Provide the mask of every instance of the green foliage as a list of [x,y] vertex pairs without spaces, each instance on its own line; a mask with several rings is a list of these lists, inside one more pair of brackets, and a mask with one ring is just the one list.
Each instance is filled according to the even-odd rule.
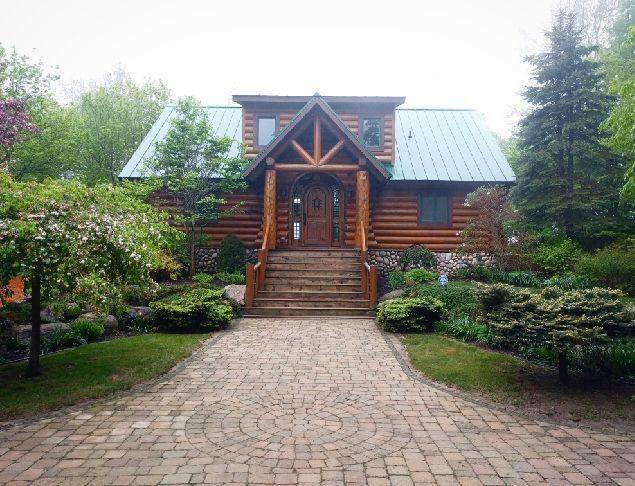
[[581,347],[572,351],[570,355],[570,359],[572,367],[579,369],[588,373],[597,374],[605,374],[613,378],[624,378],[631,379],[635,378],[635,340],[631,339],[625,339],[615,340],[605,344]]
[[467,315],[456,315],[448,319],[438,322],[435,326],[435,331],[440,333],[449,335],[467,342],[472,342],[476,341],[481,342],[487,342],[489,335],[489,331],[486,325],[474,320]]
[[432,329],[435,323],[439,321],[442,315],[443,305],[439,300],[429,297],[421,297],[419,298],[401,298],[386,301],[379,305],[377,312],[377,321],[379,325],[384,331],[391,332],[421,332]]
[[217,277],[222,283],[228,284],[232,284],[239,285],[245,283],[245,275],[241,273],[218,272]]
[[462,279],[469,279],[486,282],[491,280],[492,275],[492,271],[489,267],[482,265],[474,265],[460,268],[456,271],[455,276]]
[[630,325],[632,318],[621,298],[622,294],[618,291],[595,288],[587,290],[565,291],[554,287],[532,292],[506,285],[479,285],[475,290],[483,320],[488,323],[492,344],[511,349],[518,349],[544,346],[559,351],[569,351],[573,346],[600,344],[616,326]]
[[635,295],[635,246],[631,245],[627,246],[613,245],[597,251],[593,254],[587,255],[581,258],[575,269],[576,274],[586,278],[595,284],[620,289],[631,295]]
[[235,235],[230,233],[225,236],[221,242],[218,255],[217,268],[218,272],[239,273],[244,270],[245,262],[245,244]]
[[546,242],[538,245],[531,256],[532,261],[548,274],[555,275],[560,275],[572,270],[575,264],[579,259],[581,255],[581,251],[577,245],[569,239],[563,238],[552,242]]
[[223,291],[218,289],[200,288],[193,288],[183,293],[169,296],[161,300],[150,303],[150,307],[155,311],[155,318],[157,326],[161,329],[181,331],[198,329],[207,330],[215,330],[228,326],[233,316],[233,310],[231,306],[221,301]]
[[404,279],[407,285],[414,285],[437,280],[437,275],[435,273],[422,268],[414,268],[404,273]]
[[549,286],[556,287],[566,290],[577,290],[590,288],[592,285],[589,279],[585,277],[576,275],[571,273],[568,273],[563,275],[557,275],[546,280],[542,285],[549,287]]
[[476,306],[476,301],[472,289],[469,285],[461,284],[456,284],[451,282],[446,286],[430,284],[418,285],[408,290],[407,296],[433,298],[443,302],[444,313],[444,317],[449,318],[461,316],[469,316],[473,314]]
[[157,281],[176,280],[181,273],[183,266],[173,255],[166,251],[162,251],[159,255],[158,259],[151,272],[153,279]]
[[95,342],[102,338],[105,331],[103,322],[99,321],[93,321],[78,319],[72,323],[70,328],[72,332],[76,334],[87,342]]
[[517,183],[513,191],[513,199],[527,226],[534,229],[555,228],[584,247],[598,246],[633,232],[633,223],[619,203],[619,189],[623,183],[625,166],[622,158],[614,153],[603,143],[604,135],[600,126],[610,113],[612,98],[606,92],[603,74],[593,48],[584,46],[574,15],[561,11],[556,16],[551,30],[547,33],[548,47],[543,53],[527,58],[533,67],[533,84],[526,89],[525,96],[531,107],[527,115],[521,120],[519,133],[521,153],[516,169]]
[[399,265],[403,271],[413,267],[430,269],[436,262],[436,257],[434,253],[423,245],[415,244],[405,249],[400,256]]
[[79,303],[71,302],[63,305],[63,315],[66,320],[71,320],[75,319],[81,315],[83,309]]
[[41,342],[41,349],[42,353],[49,353],[61,349],[79,346],[87,343],[87,341],[82,336],[71,329],[67,329],[60,326],[55,328],[52,332],[43,336]]
[[405,272],[399,271],[394,272],[390,272],[388,275],[388,284],[391,289],[395,290],[401,288],[405,286],[405,280],[404,276]]
[[212,283],[214,279],[213,275],[206,273],[201,272],[196,274],[192,277],[192,281],[203,284],[210,284]]
[[494,270],[491,274],[491,282],[503,283],[523,287],[537,287],[541,286],[541,280],[537,277],[535,273],[528,271],[512,271]]
[[[175,216],[186,232],[188,253],[190,260],[190,277],[195,273],[195,248],[203,234],[203,228],[206,223],[216,220],[220,215],[233,213],[241,210],[241,205],[227,206],[227,202],[222,195],[242,190],[247,186],[241,173],[246,163],[243,158],[234,158],[229,156],[232,141],[228,137],[220,138],[214,136],[214,131],[205,113],[196,100],[189,98],[179,100],[176,109],[176,116],[171,120],[169,130],[163,140],[157,144],[155,155],[150,167],[159,177],[163,185],[173,196],[180,210]],[[225,271],[234,271],[236,268],[221,268]]]

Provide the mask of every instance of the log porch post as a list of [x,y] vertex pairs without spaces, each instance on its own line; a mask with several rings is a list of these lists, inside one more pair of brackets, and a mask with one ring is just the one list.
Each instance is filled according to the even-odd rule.
[[267,248],[274,249],[276,245],[276,237],[277,233],[276,228],[276,173],[275,169],[271,168],[273,165],[273,159],[267,159],[268,168],[265,173],[264,191],[263,226],[263,232],[269,224],[270,230],[268,235]]
[[358,170],[356,177],[356,222],[355,243],[357,247],[361,247],[361,230],[362,226],[368,234],[369,218],[369,175],[367,170]]

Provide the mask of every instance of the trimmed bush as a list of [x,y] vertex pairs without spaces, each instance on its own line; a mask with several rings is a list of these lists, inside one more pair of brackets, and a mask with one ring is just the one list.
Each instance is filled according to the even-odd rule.
[[220,272],[236,273],[242,271],[245,264],[245,247],[241,240],[234,234],[228,234],[222,239],[219,251],[217,265],[217,270]]
[[470,286],[466,284],[457,284],[450,282],[447,286],[443,286],[434,284],[424,284],[413,287],[407,291],[408,296],[413,297],[429,297],[434,298],[442,302],[444,307],[444,316],[448,318],[461,315],[470,316],[474,311],[476,307],[476,300]]
[[213,275],[206,273],[201,273],[203,272],[199,273],[196,273],[196,274],[192,276],[192,281],[197,283],[206,284],[210,284],[212,283],[214,279]]
[[404,250],[401,255],[399,260],[399,264],[403,272],[410,267],[416,267],[429,269],[433,267],[436,262],[436,255],[430,250],[423,245],[412,245]]
[[566,273],[572,270],[575,263],[579,260],[581,253],[580,249],[570,239],[557,239],[555,241],[538,245],[531,255],[532,262],[549,274],[558,275]]
[[504,348],[518,350],[543,346],[556,352],[558,356],[560,380],[566,382],[568,378],[568,356],[575,347],[601,345],[618,332],[632,332],[633,325],[631,312],[626,308],[620,291],[595,288],[586,290],[566,291],[554,287],[532,292],[507,285],[479,285],[475,291],[484,321],[488,323],[491,343]]
[[416,268],[408,271],[404,274],[405,283],[408,285],[422,284],[422,283],[434,281],[437,279],[437,275],[435,273],[422,268]]
[[233,310],[231,306],[221,301],[223,291],[218,289],[194,288],[183,293],[170,296],[158,301],[150,303],[150,307],[155,311],[155,323],[160,329],[181,331],[192,330],[205,330],[209,331],[226,327],[230,322],[233,316]]
[[635,295],[635,246],[628,247],[613,245],[598,251],[594,254],[582,257],[575,269],[575,273],[590,280],[594,284],[620,289],[631,295]]
[[398,271],[396,272],[390,272],[388,275],[388,284],[391,289],[394,290],[404,287],[405,283],[404,272]]
[[103,337],[105,330],[103,322],[97,321],[91,321],[82,319],[78,319],[71,324],[71,331],[79,336],[88,343],[97,341]]
[[455,277],[463,279],[469,279],[481,281],[485,282],[491,280],[492,275],[492,271],[490,268],[483,265],[472,265],[474,266],[469,266],[458,269],[455,273]]
[[379,305],[377,312],[377,322],[382,329],[389,332],[420,332],[431,330],[435,324],[439,321],[442,315],[443,305],[441,301],[430,297],[424,297],[420,298],[401,298],[390,300]]
[[226,284],[232,284],[239,285],[245,283],[245,275],[241,273],[235,273],[221,272],[217,274],[217,278],[222,282]]

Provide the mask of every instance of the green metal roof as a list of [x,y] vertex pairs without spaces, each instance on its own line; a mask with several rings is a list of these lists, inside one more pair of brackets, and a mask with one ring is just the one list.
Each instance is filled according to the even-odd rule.
[[[396,110],[395,164],[381,164],[392,175],[391,180],[414,181],[491,182],[511,182],[515,180],[513,171],[502,153],[498,144],[478,113],[472,110],[426,109],[415,109],[401,108]],[[120,174],[121,178],[136,178],[150,175],[145,163],[154,155],[155,144],[164,138],[170,127],[170,121],[175,115],[175,106],[171,105],[165,108]],[[242,140],[242,107],[231,107],[208,106],[204,109],[217,136],[229,136],[233,141],[230,156],[239,156]]]

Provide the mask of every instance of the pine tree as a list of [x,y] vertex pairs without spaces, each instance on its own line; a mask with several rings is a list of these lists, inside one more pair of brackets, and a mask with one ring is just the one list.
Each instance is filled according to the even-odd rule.
[[517,165],[517,185],[513,193],[514,200],[527,223],[535,229],[552,228],[588,246],[601,245],[628,231],[626,218],[620,214],[619,191],[625,170],[624,161],[611,152],[602,141],[605,135],[599,126],[609,114],[613,100],[607,93],[599,63],[593,56],[595,48],[585,46],[573,14],[561,10],[555,17],[551,31],[547,32],[548,44],[546,51],[528,58],[533,67],[533,84],[526,89],[525,98],[533,107],[520,124],[520,144],[521,152]]

